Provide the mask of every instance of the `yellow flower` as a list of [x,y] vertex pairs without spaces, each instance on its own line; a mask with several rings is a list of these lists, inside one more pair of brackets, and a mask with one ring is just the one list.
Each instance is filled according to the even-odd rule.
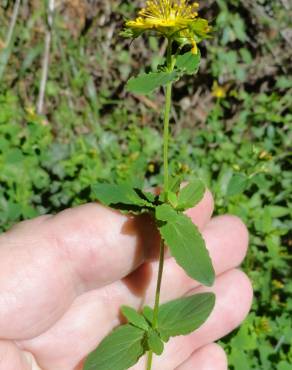
[[129,30],[132,37],[136,37],[147,31],[153,31],[166,37],[177,41],[181,44],[191,44],[193,53],[197,54],[197,43],[206,37],[211,30],[206,19],[198,18],[198,3],[191,3],[187,0],[147,0],[145,8],[139,11],[138,16],[135,20],[126,21],[126,29]]
[[226,96],[226,87],[222,86],[219,85],[217,81],[216,80],[213,84],[212,90],[212,94],[215,98],[220,99],[225,98]]
[[165,28],[171,28],[178,27],[182,28],[187,26],[189,22],[196,18],[198,16],[197,9],[199,5],[195,3],[191,5],[187,5],[186,0],[177,1],[169,0],[150,0],[146,2],[146,7],[139,12],[140,17],[139,17],[134,21],[129,21],[127,24],[128,26],[139,27],[146,29],[159,28],[162,30]]

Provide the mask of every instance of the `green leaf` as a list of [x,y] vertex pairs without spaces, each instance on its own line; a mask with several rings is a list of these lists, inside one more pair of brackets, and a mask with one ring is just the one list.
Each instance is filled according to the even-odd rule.
[[291,370],[291,362],[289,363],[285,361],[281,361],[278,365],[277,368],[278,366],[278,370]]
[[291,208],[280,206],[275,205],[265,206],[265,210],[269,212],[270,216],[274,218],[280,218],[290,214],[291,212]]
[[201,201],[204,195],[205,191],[205,186],[201,180],[197,179],[198,180],[193,180],[186,186],[180,190],[178,197],[178,204],[177,209],[180,210],[184,211],[185,210],[193,207]]
[[132,93],[141,94],[148,94],[155,90],[155,89],[159,87],[164,86],[168,83],[176,80],[178,76],[176,72],[153,72],[148,74],[144,73],[130,79],[127,84],[127,90]]
[[215,304],[215,295],[212,293],[204,293],[178,299],[167,303],[160,306],[158,316],[158,330],[161,335],[165,337],[184,335],[191,333],[203,324],[209,316],[213,309]]
[[151,349],[155,354],[160,355],[162,354],[164,348],[164,344],[156,331],[152,329],[152,330],[149,331],[147,335],[147,340],[150,351]]
[[153,309],[148,306],[145,306],[143,309],[143,314],[145,318],[146,318],[149,323],[152,323],[153,319]]
[[118,34],[122,37],[127,38],[132,38],[134,39],[140,36],[145,31],[143,30],[138,30],[128,29],[128,28],[123,30]]
[[129,322],[130,323],[139,328],[146,331],[149,329],[149,325],[145,318],[135,310],[133,308],[126,306],[122,306],[121,308],[122,314],[126,317]]
[[176,176],[170,176],[169,181],[169,189],[170,191],[177,192],[180,188],[181,183],[183,179],[183,177],[182,175],[178,175]]
[[178,204],[178,199],[176,193],[172,192],[173,191],[168,191],[167,194],[167,198],[169,202],[172,206],[172,207],[176,208]]
[[141,198],[148,201],[148,202],[153,203],[156,201],[157,196],[152,193],[144,191],[140,189],[135,189],[135,190],[140,197]]
[[[178,214],[170,205],[166,204],[162,204],[162,205],[157,206],[155,212],[155,216],[158,221],[171,222],[175,220],[176,216]],[[165,225],[165,223],[162,224]]]
[[197,73],[200,65],[201,55],[199,50],[197,54],[193,54],[191,51],[177,57],[176,64],[177,69],[182,72],[190,75]]
[[167,343],[169,341],[170,337],[170,336],[163,332],[159,332],[160,338],[161,338],[163,342]]
[[227,196],[231,196],[236,195],[241,193],[247,188],[249,181],[246,175],[242,174],[235,174],[231,179],[228,185],[227,190]]
[[165,204],[156,207],[155,215],[157,220],[162,222],[158,222],[158,228],[163,239],[170,249],[172,255],[180,266],[184,269],[189,276],[205,285],[210,286],[213,284],[215,277],[214,271],[210,257],[204,241],[196,226],[193,223],[189,217],[181,213],[177,213],[170,205]]
[[84,370],[124,370],[129,368],[134,365],[145,352],[143,345],[143,340],[145,335],[145,331],[128,324],[117,328],[102,341],[95,351],[92,352],[88,357],[85,363]]
[[194,33],[196,41],[199,42],[203,40],[204,39],[209,38],[211,37],[209,33],[210,28],[206,19],[200,18],[196,18],[190,25],[189,27],[192,32]]
[[120,209],[125,209],[128,207],[118,207],[118,205],[136,206],[141,208],[146,207],[154,207],[151,203],[145,199],[141,198],[139,195],[139,190],[133,189],[130,185],[124,184],[113,184],[97,183],[92,188],[94,196],[102,203],[107,206],[109,206]]

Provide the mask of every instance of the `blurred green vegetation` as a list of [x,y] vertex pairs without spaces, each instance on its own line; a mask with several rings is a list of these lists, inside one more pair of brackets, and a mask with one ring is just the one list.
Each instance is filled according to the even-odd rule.
[[[124,87],[127,79],[145,65],[145,70],[155,69],[162,59],[165,45],[155,38],[137,40],[132,43],[119,37],[124,18],[131,17],[142,2],[107,0],[94,1],[64,0],[57,3],[52,31],[49,72],[43,114],[37,114],[36,109],[41,77],[45,35],[47,31],[45,2],[33,0],[21,4],[13,34],[9,44],[5,45],[15,2],[2,0],[0,8],[0,229],[4,230],[20,220],[70,207],[90,200],[90,185],[101,179],[120,180],[129,178],[138,185],[153,186],[161,184],[161,113],[163,102],[163,92],[148,98],[126,94]],[[292,368],[292,326],[291,233],[291,205],[292,79],[291,75],[292,41],[292,5],[288,0],[204,1],[201,12],[214,26],[213,38],[201,46],[203,61],[197,78],[186,78],[175,86],[171,149],[171,169],[184,175],[199,174],[214,192],[217,214],[228,212],[240,216],[250,230],[250,249],[243,268],[253,281],[255,296],[252,312],[240,328],[221,342],[229,356],[230,369],[287,370]]]

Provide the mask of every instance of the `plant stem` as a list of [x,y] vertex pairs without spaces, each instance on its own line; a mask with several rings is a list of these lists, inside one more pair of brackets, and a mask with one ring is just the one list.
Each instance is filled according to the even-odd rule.
[[163,140],[164,144],[163,152],[164,170],[164,191],[166,199],[167,201],[167,195],[169,184],[169,180],[168,159],[168,153],[169,131],[169,125],[170,113],[171,105],[172,87],[172,83],[168,83],[166,89],[166,101],[165,106],[164,127],[164,136]]
[[155,296],[155,302],[153,314],[153,320],[152,324],[153,328],[156,328],[157,326],[158,316],[159,306],[160,294],[162,278],[164,261],[164,243],[161,239],[160,246],[159,266],[158,274],[156,291]]
[[[171,107],[172,89],[172,81],[166,85],[165,103],[164,120],[163,145],[163,159],[164,181],[164,187],[163,191],[165,195],[167,202],[167,196],[169,185],[168,153],[169,139],[169,124]],[[157,283],[155,295],[155,302],[154,306],[153,315],[152,327],[157,329],[159,307],[160,299],[160,295],[162,279],[164,263],[164,253],[165,247],[162,239],[160,243],[160,248],[159,265]],[[173,71],[174,65],[172,58],[172,41],[168,39],[167,58],[167,67],[169,72]],[[148,353],[147,366],[147,370],[151,370],[152,366],[153,352],[150,350]]]
[[[164,179],[164,191],[167,201],[167,194],[169,185],[169,181],[168,158],[169,135],[169,124],[171,107],[172,89],[172,81],[166,85],[165,103],[164,122],[163,145]],[[173,71],[174,66],[172,58],[172,42],[170,39],[168,43],[167,54],[167,67],[169,72]]]

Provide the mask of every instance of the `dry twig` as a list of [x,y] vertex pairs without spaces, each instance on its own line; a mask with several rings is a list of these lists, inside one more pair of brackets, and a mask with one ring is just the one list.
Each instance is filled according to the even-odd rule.
[[17,19],[19,11],[20,5],[21,0],[16,0],[14,7],[12,16],[8,32],[6,38],[5,43],[5,47],[8,47],[12,39],[13,34]]
[[41,78],[39,94],[37,106],[37,110],[38,114],[42,114],[43,113],[43,109],[45,94],[46,85],[48,76],[49,64],[50,51],[52,35],[53,19],[53,15],[55,8],[55,0],[49,0],[48,9],[48,19],[47,17],[48,28],[46,33],[45,42],[45,47],[42,68],[42,76]]
[[20,6],[21,0],[16,0],[13,11],[8,31],[5,42],[4,43],[1,39],[0,42],[0,52],[1,50],[0,59],[0,80],[1,80],[10,57],[11,49],[12,49],[10,44],[12,43],[13,35],[17,20]]

